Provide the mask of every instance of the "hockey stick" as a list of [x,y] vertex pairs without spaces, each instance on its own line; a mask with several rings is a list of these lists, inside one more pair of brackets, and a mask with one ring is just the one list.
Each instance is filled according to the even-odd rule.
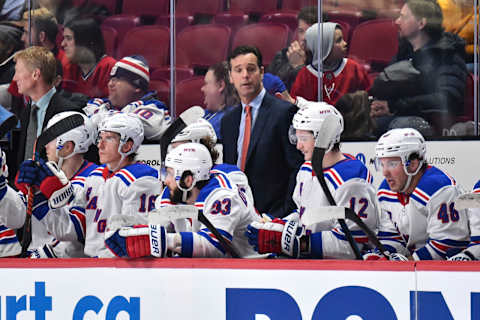
[[[34,162],[38,156],[37,148],[42,148],[51,141],[63,134],[83,124],[85,119],[79,114],[74,114],[61,120],[47,129],[35,140],[32,158]],[[33,186],[30,186],[28,190],[27,201],[27,207],[26,216],[23,228],[20,257],[27,257],[27,251],[32,239],[31,223],[31,219],[33,208],[33,202],[34,198],[33,191]]]
[[170,125],[162,136],[160,140],[160,155],[162,164],[165,159],[168,147],[168,146],[178,133],[184,129],[185,127],[203,117],[204,115],[204,109],[198,106],[193,106],[188,109],[182,112],[178,118]]
[[480,208],[480,193],[466,193],[457,197],[455,201],[455,207],[457,210],[461,210],[471,208]]
[[332,206],[322,207],[314,212],[307,210],[306,209],[302,216],[302,221],[307,227],[314,224],[327,221],[333,219],[347,219],[351,220],[359,226],[366,234],[371,243],[376,246],[379,250],[388,260],[389,254],[383,245],[379,240],[375,234],[361,219],[351,208],[346,207]]
[[192,219],[197,220],[205,225],[212,233],[218,240],[226,252],[227,252],[234,258],[238,258],[240,257],[231,243],[225,239],[212,223],[207,219],[201,210],[192,205],[176,205],[170,206],[161,207],[150,212],[149,215],[149,223],[154,224],[164,224],[170,221],[178,219],[185,219],[189,218]]
[[[332,206],[336,206],[336,203],[326,183],[323,171],[323,160],[325,153],[334,137],[337,123],[335,117],[332,115],[328,115],[324,120],[318,136],[315,141],[315,146],[312,157],[312,166],[319,183],[323,190],[329,202]],[[355,255],[357,260],[363,260],[361,253],[344,219],[337,219]]]

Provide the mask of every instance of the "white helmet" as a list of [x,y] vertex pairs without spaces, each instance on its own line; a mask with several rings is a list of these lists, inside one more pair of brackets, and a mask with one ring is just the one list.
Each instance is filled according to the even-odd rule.
[[[378,163],[381,158],[388,157],[400,157],[405,172],[410,178],[418,173],[425,161],[426,145],[424,137],[416,130],[412,128],[395,128],[383,134],[378,141],[375,149],[376,157],[376,162],[377,168],[379,168]],[[420,163],[416,171],[412,173],[406,170],[410,163],[410,156],[417,153]],[[409,184],[409,180],[405,187],[406,189]]]
[[[174,169],[175,179],[180,190],[185,192],[191,190],[197,181],[208,180],[210,175],[209,172],[213,165],[210,153],[204,145],[197,143],[185,143],[173,149],[167,154],[165,162],[165,167]],[[185,171],[192,171],[194,180],[191,187],[187,189],[180,187],[180,181]]]
[[[330,144],[329,143],[330,148],[336,143],[340,142],[340,138],[344,128],[344,122],[343,117],[339,111],[334,107],[324,102],[309,102],[301,106],[303,107],[293,116],[292,125],[294,129],[312,131],[315,139],[316,139],[321,129],[323,122],[327,116],[332,115],[335,117],[336,125],[336,132]],[[291,142],[296,143],[295,131],[293,129],[290,134]]]
[[[137,115],[126,113],[119,112],[117,113],[112,113],[111,115],[104,117],[100,123],[98,128],[98,132],[106,131],[118,133],[120,136],[120,142],[118,152],[124,157],[136,152],[140,146],[143,141],[144,137],[144,128],[142,123]],[[121,150],[122,146],[130,139],[134,142],[132,147],[129,152],[123,153]]]
[[198,120],[184,128],[181,132],[177,134],[171,142],[173,143],[177,142],[188,141],[199,143],[201,139],[209,137],[215,144],[217,141],[217,137],[214,129],[210,122],[202,118],[198,119]]
[[[60,160],[58,165],[61,167],[61,163],[63,159],[67,159],[73,156],[74,154],[85,153],[88,151],[89,146],[95,142],[96,136],[96,127],[92,121],[88,117],[83,114],[79,112],[71,111],[62,112],[55,115],[49,120],[47,124],[47,128],[49,128],[61,120],[73,115],[78,114],[82,116],[84,120],[84,124],[61,135],[57,137],[56,144],[56,154]],[[58,155],[59,151],[63,148],[66,142],[71,141],[75,144],[74,150],[71,154],[63,158]]]

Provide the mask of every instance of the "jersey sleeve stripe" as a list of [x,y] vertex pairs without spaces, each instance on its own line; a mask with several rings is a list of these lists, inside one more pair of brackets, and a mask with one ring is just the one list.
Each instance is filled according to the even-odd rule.
[[182,246],[181,253],[182,257],[193,257],[193,234],[190,232],[180,232],[180,233],[182,240]]
[[72,207],[70,210],[70,214],[69,216],[74,226],[75,230],[76,231],[78,240],[83,243],[85,242],[85,238],[84,238],[86,227],[86,221],[85,216],[83,210],[83,208],[77,207]]
[[225,252],[223,248],[217,240],[212,238],[210,235],[211,234],[206,234],[205,232],[201,231],[198,232],[198,234],[206,239],[217,249],[224,254],[225,254]]

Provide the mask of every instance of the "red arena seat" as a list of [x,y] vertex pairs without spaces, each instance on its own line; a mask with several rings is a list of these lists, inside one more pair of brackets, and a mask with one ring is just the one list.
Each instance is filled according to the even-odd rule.
[[241,45],[250,45],[258,47],[262,54],[264,66],[267,66],[272,60],[276,52],[287,46],[289,38],[289,30],[288,26],[284,24],[268,23],[258,23],[244,26],[239,29],[235,35],[232,42],[232,49]]
[[396,53],[398,48],[398,29],[393,20],[389,19],[377,19],[364,22],[355,27],[352,33],[349,46],[349,57],[357,59],[371,65],[377,65],[376,69],[380,70],[390,62],[392,58]]
[[143,55],[152,68],[168,65],[169,59],[169,38],[170,36],[168,27],[158,26],[140,26],[129,30],[122,41],[121,41],[118,52],[120,57],[131,55]]
[[[176,42],[177,56],[176,64],[180,65],[194,67],[206,68],[215,63],[226,60],[228,52],[231,32],[230,27],[223,25],[208,24],[206,25],[197,25],[186,27],[183,31],[178,34]],[[215,51],[211,49],[215,47]]]
[[129,14],[147,16],[156,16],[168,13],[169,7],[169,0],[123,0],[122,13],[125,14]]
[[184,80],[177,83],[176,88],[176,105],[175,112],[177,117],[184,111],[190,107],[196,105],[203,106],[204,97],[201,88],[204,83],[204,76],[198,76],[190,79]]
[[118,38],[122,39],[129,30],[140,25],[140,20],[139,16],[123,14],[118,14],[120,15],[115,15],[107,17],[102,23],[102,26],[106,26],[114,28],[117,32]]
[[230,0],[230,10],[235,11],[242,11],[246,13],[261,14],[277,10],[277,0],[264,0],[260,1],[256,0]]
[[105,48],[107,55],[111,56],[112,57],[116,57],[117,39],[118,39],[117,32],[114,28],[107,26],[103,26],[102,24],[101,29],[104,40]]

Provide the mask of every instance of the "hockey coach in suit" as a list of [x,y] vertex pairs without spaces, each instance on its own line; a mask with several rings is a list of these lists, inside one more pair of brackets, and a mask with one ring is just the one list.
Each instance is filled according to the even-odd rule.
[[255,202],[255,206],[260,213],[268,213],[276,217],[283,217],[290,213],[295,207],[292,197],[297,172],[303,161],[302,155],[289,140],[289,129],[296,107],[289,103],[278,99],[267,93],[263,87],[262,80],[264,72],[261,53],[257,48],[248,46],[239,46],[233,51],[229,58],[230,80],[236,89],[241,101],[240,105],[234,108],[223,117],[221,127],[223,139],[223,162],[236,165],[247,175],[252,190]]

